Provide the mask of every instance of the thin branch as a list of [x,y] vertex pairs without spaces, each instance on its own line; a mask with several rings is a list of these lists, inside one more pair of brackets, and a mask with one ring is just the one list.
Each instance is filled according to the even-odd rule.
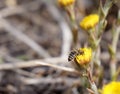
[[41,83],[48,84],[48,83],[51,84],[59,83],[63,83],[69,86],[73,86],[71,85],[75,84],[79,85],[78,84],[80,80],[78,79],[68,78],[64,77],[66,78],[61,77],[63,78],[59,77],[60,78],[54,78],[54,81],[52,77],[46,78],[27,78],[21,77],[21,81],[25,84],[28,85],[41,84]]
[[51,67],[65,71],[72,72],[76,72],[75,69],[69,67],[65,67],[58,65],[45,62],[44,62],[40,60],[31,60],[33,61],[22,62],[14,63],[10,63],[0,64],[0,70],[11,70],[17,68],[23,68],[34,67],[43,66],[47,66]]

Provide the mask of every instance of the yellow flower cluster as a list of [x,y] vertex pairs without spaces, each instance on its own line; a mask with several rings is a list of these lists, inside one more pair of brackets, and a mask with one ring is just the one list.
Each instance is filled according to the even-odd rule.
[[104,86],[103,85],[102,94],[120,94],[120,82],[112,82],[108,84]]
[[90,63],[90,62],[92,58],[92,52],[91,48],[81,48],[78,50],[82,53],[80,54],[78,54],[75,58],[76,62],[81,65],[87,64]]
[[94,28],[95,26],[99,21],[99,15],[95,14],[91,14],[91,15],[85,17],[80,23],[81,28],[85,29],[83,30],[88,30]]
[[71,5],[76,1],[74,0],[58,0],[59,5],[65,7]]

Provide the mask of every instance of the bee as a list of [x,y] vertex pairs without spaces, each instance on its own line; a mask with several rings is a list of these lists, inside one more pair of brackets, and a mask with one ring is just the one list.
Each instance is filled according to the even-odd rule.
[[79,49],[74,49],[76,50],[72,50],[68,56],[68,61],[73,61],[71,60],[76,59],[74,58],[78,55],[83,55],[85,53]]

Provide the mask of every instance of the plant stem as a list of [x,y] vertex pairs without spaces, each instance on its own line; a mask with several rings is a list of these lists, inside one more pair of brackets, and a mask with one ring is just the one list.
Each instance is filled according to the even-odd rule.
[[77,47],[78,37],[78,27],[76,21],[74,7],[74,5],[72,5],[67,8],[66,9],[69,16],[72,27],[72,31],[71,29],[72,33],[73,39],[73,45],[75,49]]
[[91,71],[90,69],[87,69],[88,77],[89,82],[91,86],[91,88],[94,92],[94,94],[98,94],[98,90],[96,85],[94,81],[93,80],[92,76]]
[[118,27],[117,28],[117,29],[113,31],[114,34],[113,35],[112,48],[111,46],[113,53],[114,54],[110,54],[111,56],[110,66],[111,72],[111,76],[112,80],[113,80],[117,79],[115,78],[116,70],[116,61],[117,63],[116,56],[117,45],[119,38],[120,30],[120,26]]

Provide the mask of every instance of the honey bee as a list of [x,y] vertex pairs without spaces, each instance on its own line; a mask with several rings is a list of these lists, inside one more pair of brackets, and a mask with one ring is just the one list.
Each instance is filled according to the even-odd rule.
[[78,49],[74,49],[76,50],[72,50],[68,56],[68,61],[72,61],[77,55],[83,55],[84,53],[84,52]]
[[79,71],[81,71],[81,73],[85,72],[87,67],[91,64],[90,63],[92,56],[91,58],[92,54],[91,48],[77,48],[79,49],[72,50],[68,56],[68,62],[70,62],[71,66],[72,67]]

